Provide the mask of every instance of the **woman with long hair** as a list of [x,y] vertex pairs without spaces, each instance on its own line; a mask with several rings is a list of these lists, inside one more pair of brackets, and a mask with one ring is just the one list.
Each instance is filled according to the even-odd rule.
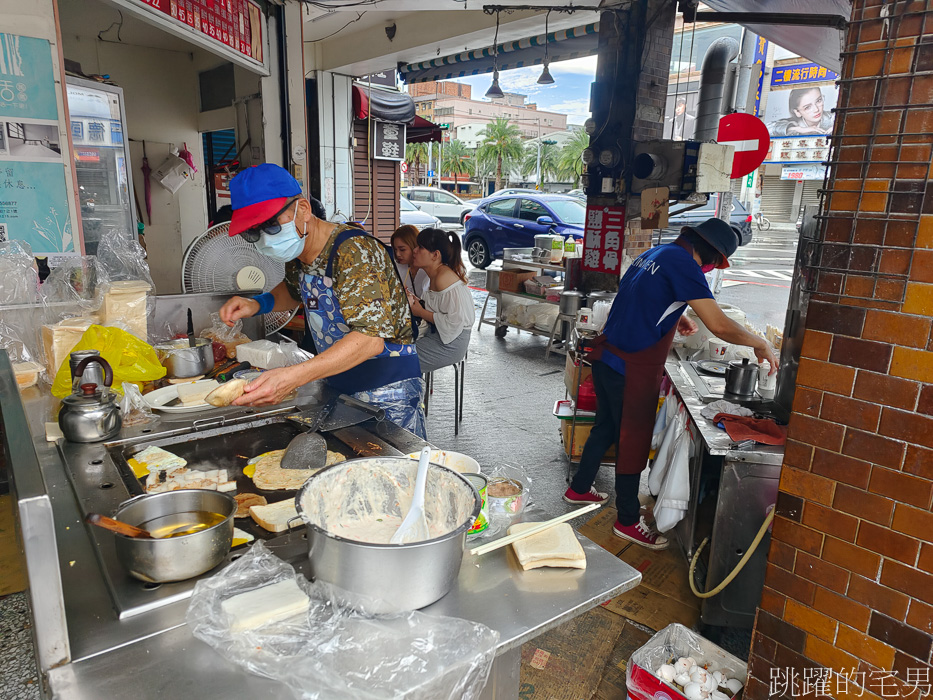
[[773,136],[791,136],[828,135],[832,133],[833,123],[833,117],[831,112],[825,108],[825,100],[821,87],[812,87],[794,88],[788,92],[788,117],[777,120],[768,125],[769,133]]
[[461,255],[461,245],[458,235],[435,228],[425,228],[418,234],[416,247],[414,251],[414,264],[428,275],[430,285],[423,297],[423,305],[413,293],[409,291],[409,301],[413,314],[422,320],[416,345],[423,373],[427,374],[439,368],[460,362],[465,356],[468,348],[475,311],[473,299],[467,284],[466,272]]
[[391,244],[394,254],[394,260],[400,276],[406,288],[420,298],[428,288],[429,280],[425,272],[414,265],[413,257],[414,251],[417,247],[418,229],[412,225],[401,225],[391,236]]

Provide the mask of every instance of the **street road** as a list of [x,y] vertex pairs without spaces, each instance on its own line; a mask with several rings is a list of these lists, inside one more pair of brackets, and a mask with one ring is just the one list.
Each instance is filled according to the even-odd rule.
[[722,290],[719,296],[719,302],[730,304],[744,310],[750,324],[764,331],[768,324],[783,330],[798,240],[798,235],[791,225],[785,225],[783,230],[758,231],[753,225],[753,240],[746,246],[740,247],[730,260],[730,268],[724,271]]

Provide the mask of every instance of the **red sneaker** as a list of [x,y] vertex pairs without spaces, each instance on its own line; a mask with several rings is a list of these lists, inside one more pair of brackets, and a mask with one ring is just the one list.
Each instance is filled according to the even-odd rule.
[[613,533],[617,536],[653,550],[659,550],[667,548],[669,544],[668,539],[659,533],[652,527],[646,524],[644,517],[641,517],[638,523],[628,526],[624,526],[617,520],[613,527]]
[[597,491],[595,487],[591,487],[589,491],[585,493],[577,493],[572,488],[568,488],[563,497],[566,502],[573,504],[578,504],[605,503],[609,498],[609,494]]

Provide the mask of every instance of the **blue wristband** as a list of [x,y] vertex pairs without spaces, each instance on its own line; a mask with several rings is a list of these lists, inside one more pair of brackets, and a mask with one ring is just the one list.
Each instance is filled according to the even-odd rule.
[[259,309],[256,315],[265,314],[270,312],[274,309],[275,301],[274,295],[270,292],[268,292],[251,298],[259,304]]

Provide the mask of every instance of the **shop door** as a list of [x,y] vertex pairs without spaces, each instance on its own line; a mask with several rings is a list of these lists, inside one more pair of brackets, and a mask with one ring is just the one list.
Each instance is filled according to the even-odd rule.
[[230,206],[229,180],[236,174],[238,166],[236,161],[237,151],[235,130],[231,128],[203,133],[202,137],[205,161],[208,171],[207,178],[207,194],[208,218],[212,225],[230,220],[230,209],[223,209]]
[[796,181],[790,180],[781,180],[779,176],[766,175],[762,177],[761,211],[764,216],[774,222],[788,223],[796,220],[796,212],[792,212]]
[[368,122],[364,120],[355,120],[353,126],[353,133],[356,143],[353,152],[353,220],[365,223],[364,228],[381,240],[388,242],[399,223],[400,191],[400,174],[398,161],[372,159],[368,134]]
[[800,205],[800,212],[807,206],[811,205],[820,206],[820,191],[823,186],[823,180],[808,180],[803,182],[803,187]]

